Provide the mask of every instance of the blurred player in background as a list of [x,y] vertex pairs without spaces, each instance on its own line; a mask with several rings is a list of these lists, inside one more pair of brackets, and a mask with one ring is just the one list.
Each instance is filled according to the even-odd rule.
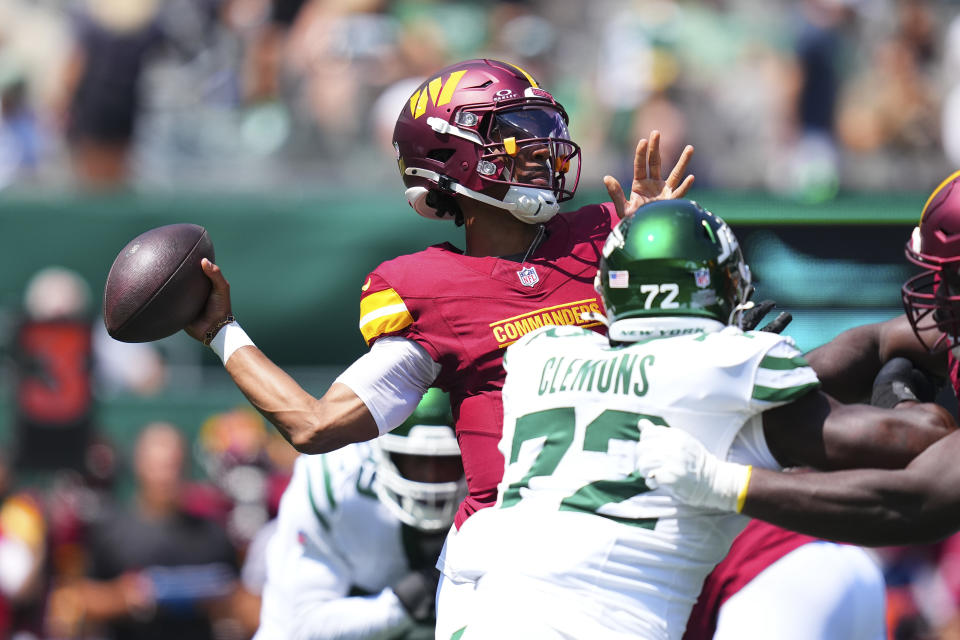
[[299,457],[291,483],[282,498],[276,531],[267,546],[267,576],[257,640],[320,639],[384,637],[434,638],[434,600],[439,574],[434,565],[466,487],[447,396],[436,388],[428,391],[414,413],[400,427],[371,443],[358,443],[326,454]]
[[[716,510],[739,501],[737,490],[716,493],[715,501],[693,510],[661,493],[652,493],[635,467],[642,434],[652,428],[681,431],[718,455],[772,469],[802,464],[825,468],[863,464],[904,465],[918,451],[956,425],[937,405],[920,405],[907,411],[885,411],[865,405],[842,406],[820,392],[816,376],[789,338],[769,332],[743,332],[738,325],[752,289],[750,272],[728,225],[688,200],[648,204],[617,226],[604,247],[598,278],[609,322],[608,339],[576,327],[546,327],[520,339],[505,354],[504,431],[499,445],[506,462],[496,506],[471,516],[454,539],[466,561],[460,567],[477,580],[473,601],[459,613],[461,639],[498,637],[577,638],[680,638],[704,577],[722,557],[747,521]],[[837,620],[831,637],[883,639],[882,589],[875,590],[875,618]],[[739,465],[735,475],[717,478],[717,488],[741,488],[747,467]],[[913,426],[928,434],[904,446],[903,431]]]
[[[390,432],[408,417],[431,385],[449,392],[469,492],[454,520],[458,528],[471,513],[493,503],[503,463],[496,447],[502,425],[502,350],[522,335],[543,324],[573,324],[603,331],[599,322],[582,314],[602,310],[593,282],[601,247],[616,221],[648,201],[683,196],[694,177],[683,177],[693,149],[687,146],[667,179],[661,177],[658,131],[638,143],[629,200],[614,177],[604,179],[613,202],[559,214],[559,205],[573,197],[579,177],[579,147],[570,139],[565,109],[524,70],[499,60],[470,60],[442,69],[423,83],[403,106],[395,127],[394,144],[409,203],[418,214],[433,219],[450,219],[465,227],[466,251],[445,243],[380,264],[362,285],[360,329],[371,350],[346,370],[320,399],[313,397],[257,349],[232,317],[228,285],[218,267],[205,260],[204,269],[215,285],[202,316],[187,329],[190,335],[212,346],[243,393],[301,452],[320,453]],[[443,573],[451,583],[461,583],[453,553],[444,555]]]

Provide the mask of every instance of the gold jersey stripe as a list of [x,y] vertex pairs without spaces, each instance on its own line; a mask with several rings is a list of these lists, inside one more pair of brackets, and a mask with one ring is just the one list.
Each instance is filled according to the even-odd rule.
[[360,307],[361,316],[359,326],[364,339],[368,343],[374,338],[384,333],[396,331],[412,324],[413,319],[402,299],[393,289],[388,289],[368,295],[362,299]]

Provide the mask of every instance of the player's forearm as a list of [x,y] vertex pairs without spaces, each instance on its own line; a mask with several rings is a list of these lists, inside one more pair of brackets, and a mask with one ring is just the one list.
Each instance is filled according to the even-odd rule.
[[823,391],[843,402],[862,402],[869,401],[873,381],[882,364],[880,353],[881,327],[879,323],[860,326],[843,332],[829,342],[805,354],[806,359],[816,372],[822,384]]
[[822,469],[877,468],[900,468],[905,466],[928,447],[956,430],[957,425],[950,413],[938,405],[926,403],[903,403],[894,411],[861,405],[835,405],[824,424],[825,460],[821,463],[812,465]]
[[940,501],[926,489],[921,478],[909,471],[859,470],[824,473],[785,473],[754,469],[741,513],[802,533],[834,540],[869,546],[912,544],[937,540],[955,531],[960,524],[960,515],[953,509],[946,509]]
[[316,398],[303,389],[296,381],[254,346],[246,346],[233,353],[225,366],[234,381],[253,406],[264,415],[297,450],[304,453],[322,453],[336,449],[352,442],[371,439],[378,433],[375,421],[361,400],[345,386],[336,384],[321,398]]
[[412,622],[393,593],[386,589],[378,595],[348,597],[322,602],[316,602],[304,607],[298,607],[296,619],[293,623],[292,640],[359,640],[372,637],[386,637],[388,633],[409,626]]

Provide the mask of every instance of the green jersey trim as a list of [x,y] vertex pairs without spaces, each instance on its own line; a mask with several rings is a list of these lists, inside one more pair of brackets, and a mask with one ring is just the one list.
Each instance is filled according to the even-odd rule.
[[803,356],[785,357],[779,357],[767,355],[762,358],[759,368],[774,370],[788,370],[806,367],[810,366]]
[[337,505],[337,501],[333,491],[331,477],[326,456],[321,456],[321,464],[323,472],[324,487],[327,500],[330,506],[331,510],[335,510]]
[[753,388],[752,398],[756,400],[768,402],[779,402],[786,403],[794,400],[819,387],[820,383],[817,381],[794,386],[782,388],[776,388],[757,385]]
[[307,476],[307,487],[310,504],[315,516],[325,531],[330,531],[330,526],[328,521],[317,504],[313,489],[313,484],[311,480],[309,467],[307,466],[305,469]]

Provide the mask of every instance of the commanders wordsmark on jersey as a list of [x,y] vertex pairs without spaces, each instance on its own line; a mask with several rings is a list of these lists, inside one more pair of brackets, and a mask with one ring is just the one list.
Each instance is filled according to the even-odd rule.
[[580,315],[586,312],[602,313],[600,306],[596,299],[591,298],[548,307],[494,322],[490,324],[493,336],[500,348],[505,348],[524,335],[543,326],[554,325],[572,325],[587,328],[599,325],[599,321],[585,320]]
[[398,331],[413,323],[413,318],[400,296],[392,288],[375,292],[362,298],[360,305],[360,317],[359,327],[368,346],[373,339],[383,334]]

